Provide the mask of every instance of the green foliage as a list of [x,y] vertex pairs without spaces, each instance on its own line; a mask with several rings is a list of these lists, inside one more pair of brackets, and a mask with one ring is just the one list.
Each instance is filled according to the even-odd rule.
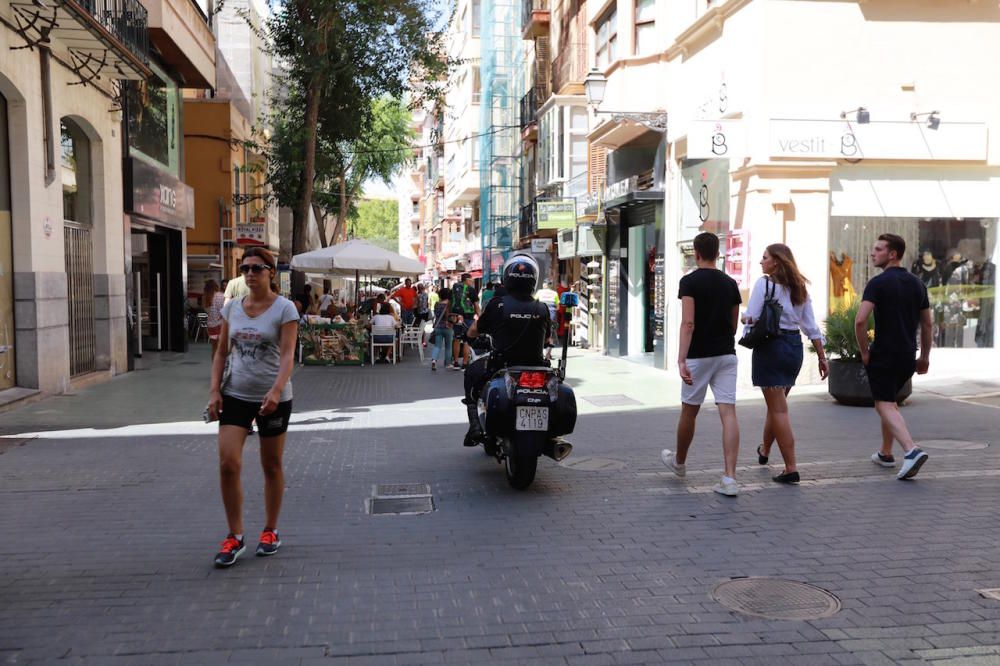
[[353,237],[370,241],[377,245],[395,251],[398,243],[398,202],[394,200],[373,199],[362,201],[357,205],[356,213],[351,217],[350,223]]
[[[855,335],[855,322],[861,301],[855,300],[851,304],[828,315],[825,325],[826,342],[824,348],[829,356],[849,360],[860,360],[860,354]],[[873,317],[869,317],[868,325],[869,339],[872,335],[874,330],[874,322]]]

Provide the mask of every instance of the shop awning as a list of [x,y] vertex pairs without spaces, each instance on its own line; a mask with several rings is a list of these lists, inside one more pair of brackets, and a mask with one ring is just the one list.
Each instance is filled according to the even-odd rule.
[[863,168],[837,169],[831,179],[831,217],[876,217],[951,218],[1000,217],[1000,169],[954,168],[906,168],[867,167]]
[[292,259],[291,266],[293,270],[329,275],[348,276],[358,274],[374,276],[394,276],[403,277],[419,275],[425,271],[426,267],[418,261],[378,247],[363,240],[351,240],[337,245],[296,255]]

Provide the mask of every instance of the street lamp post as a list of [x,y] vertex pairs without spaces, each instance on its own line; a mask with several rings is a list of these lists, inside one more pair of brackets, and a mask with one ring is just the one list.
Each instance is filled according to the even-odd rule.
[[666,112],[661,111],[649,112],[605,111],[597,109],[603,101],[607,86],[607,78],[598,68],[592,68],[584,81],[585,92],[589,106],[598,114],[610,115],[613,121],[620,122],[625,120],[637,123],[655,131],[665,133],[668,126],[667,122],[668,116]]

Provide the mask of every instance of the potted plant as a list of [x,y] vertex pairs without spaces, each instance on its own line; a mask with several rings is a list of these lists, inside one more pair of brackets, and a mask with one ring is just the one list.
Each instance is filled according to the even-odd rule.
[[[825,326],[826,342],[824,348],[830,360],[830,371],[828,381],[828,391],[840,404],[872,407],[874,403],[868,382],[867,374],[862,364],[855,334],[855,321],[860,303],[856,301],[849,306],[838,310],[828,315]],[[895,397],[899,404],[912,393],[912,384],[908,382]],[[868,331],[869,341],[874,337],[873,318],[869,317]]]

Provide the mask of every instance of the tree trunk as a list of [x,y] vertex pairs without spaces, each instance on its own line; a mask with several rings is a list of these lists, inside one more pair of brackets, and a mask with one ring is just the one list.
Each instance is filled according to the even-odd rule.
[[[321,99],[320,79],[314,75],[306,91],[305,135],[303,150],[303,168],[299,193],[299,200],[293,213],[293,234],[292,243],[293,255],[307,251],[308,226],[309,214],[311,209],[314,186],[318,113]],[[301,292],[305,282],[305,275],[298,271],[294,271],[292,277],[292,294]]]
[[312,208],[316,223],[320,239],[321,248],[325,248],[329,246],[329,242],[327,236],[325,212],[320,210],[319,207],[314,204],[313,203]]

